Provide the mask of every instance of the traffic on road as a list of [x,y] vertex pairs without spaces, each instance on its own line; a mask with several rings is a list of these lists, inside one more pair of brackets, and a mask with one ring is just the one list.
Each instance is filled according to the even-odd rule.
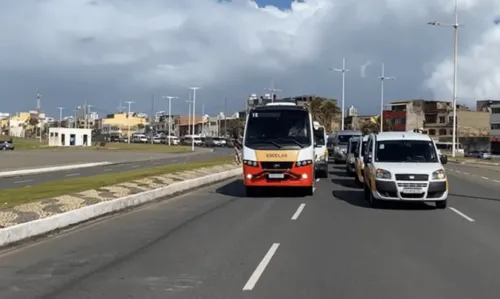
[[13,249],[0,255],[0,289],[4,298],[104,298],[316,298],[497,298],[500,287],[496,282],[500,269],[498,254],[500,248],[498,186],[493,180],[478,181],[470,175],[454,171],[454,165],[446,166],[450,187],[448,208],[440,211],[430,204],[415,202],[398,202],[375,208],[371,206],[352,176],[346,173],[345,165],[330,165],[328,179],[317,179],[314,196],[305,197],[277,192],[261,197],[246,197],[241,179],[222,183],[124,214],[104,219],[31,245]]

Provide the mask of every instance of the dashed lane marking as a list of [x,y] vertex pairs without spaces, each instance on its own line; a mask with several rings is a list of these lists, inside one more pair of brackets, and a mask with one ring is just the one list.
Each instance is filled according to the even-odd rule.
[[470,222],[474,222],[475,220],[463,213],[456,209],[452,207],[449,208],[449,209],[457,214]]
[[243,291],[252,291],[255,286],[271,260],[280,245],[279,243],[274,243],[263,258],[249,279],[243,288]]
[[297,220],[300,215],[304,209],[306,205],[307,204],[304,203],[300,204],[296,211],[291,218],[291,220]]

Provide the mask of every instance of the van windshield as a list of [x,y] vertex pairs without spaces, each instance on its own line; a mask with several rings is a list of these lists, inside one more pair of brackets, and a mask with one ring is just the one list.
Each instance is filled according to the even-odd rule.
[[314,130],[314,136],[315,142],[319,145],[324,145],[326,144],[325,137],[325,133],[323,128],[319,128],[316,130]]
[[389,140],[385,141],[377,141],[375,150],[376,152],[375,157],[375,161],[380,162],[391,162],[396,163],[400,162],[415,163],[435,163],[439,162],[436,150],[432,141],[412,140]]
[[338,135],[337,140],[338,138],[338,144],[344,144],[344,145],[349,143],[349,140],[353,137],[357,137],[360,135]]
[[250,113],[247,123],[245,135],[245,146],[252,148],[264,148],[268,147],[275,148],[303,148],[312,145],[312,139],[311,124],[308,112],[305,110],[286,110],[274,109],[276,110],[258,111]]

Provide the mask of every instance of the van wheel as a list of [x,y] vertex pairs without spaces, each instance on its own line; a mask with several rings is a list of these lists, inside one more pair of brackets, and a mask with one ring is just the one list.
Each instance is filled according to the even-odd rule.
[[329,175],[328,170],[324,170],[320,172],[320,178],[328,178]]
[[370,189],[366,184],[365,186],[365,198],[370,204],[372,208],[376,208],[380,207],[381,203],[380,201],[375,198],[374,197]]
[[435,204],[436,208],[439,209],[446,209],[447,207],[447,200],[444,200],[440,201],[436,201]]
[[357,173],[354,175],[355,179],[355,185],[359,187],[362,185],[361,181],[360,181],[358,176]]

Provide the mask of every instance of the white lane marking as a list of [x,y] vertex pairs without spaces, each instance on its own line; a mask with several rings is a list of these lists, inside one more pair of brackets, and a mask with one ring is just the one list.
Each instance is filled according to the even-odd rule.
[[498,180],[493,180],[494,182],[499,183],[500,183],[500,181]]
[[305,208],[306,204],[305,203],[301,203],[303,204],[300,204],[296,211],[291,218],[291,220],[297,220],[304,208]]
[[132,165],[131,168],[135,168],[139,167],[139,165]]
[[489,178],[487,177],[481,176],[482,179],[489,180]]
[[457,214],[464,218],[470,222],[474,222],[475,220],[466,215],[458,210],[452,207],[448,208]]
[[249,291],[253,290],[253,289],[269,263],[280,245],[280,243],[274,243],[266,254],[261,261],[247,282],[243,288],[243,291]]
[[79,176],[81,174],[79,173],[75,173],[66,175],[64,176],[66,177]]
[[460,173],[460,171],[459,170],[455,170],[455,172]]
[[320,178],[316,178],[316,182],[319,182],[320,180]]
[[33,181],[31,178],[30,180],[26,180],[16,181],[13,183],[18,184],[19,184]]
[[466,172],[462,173],[465,175],[469,175],[470,174]]
[[114,169],[110,168],[107,168],[102,171],[106,172],[111,171]]

